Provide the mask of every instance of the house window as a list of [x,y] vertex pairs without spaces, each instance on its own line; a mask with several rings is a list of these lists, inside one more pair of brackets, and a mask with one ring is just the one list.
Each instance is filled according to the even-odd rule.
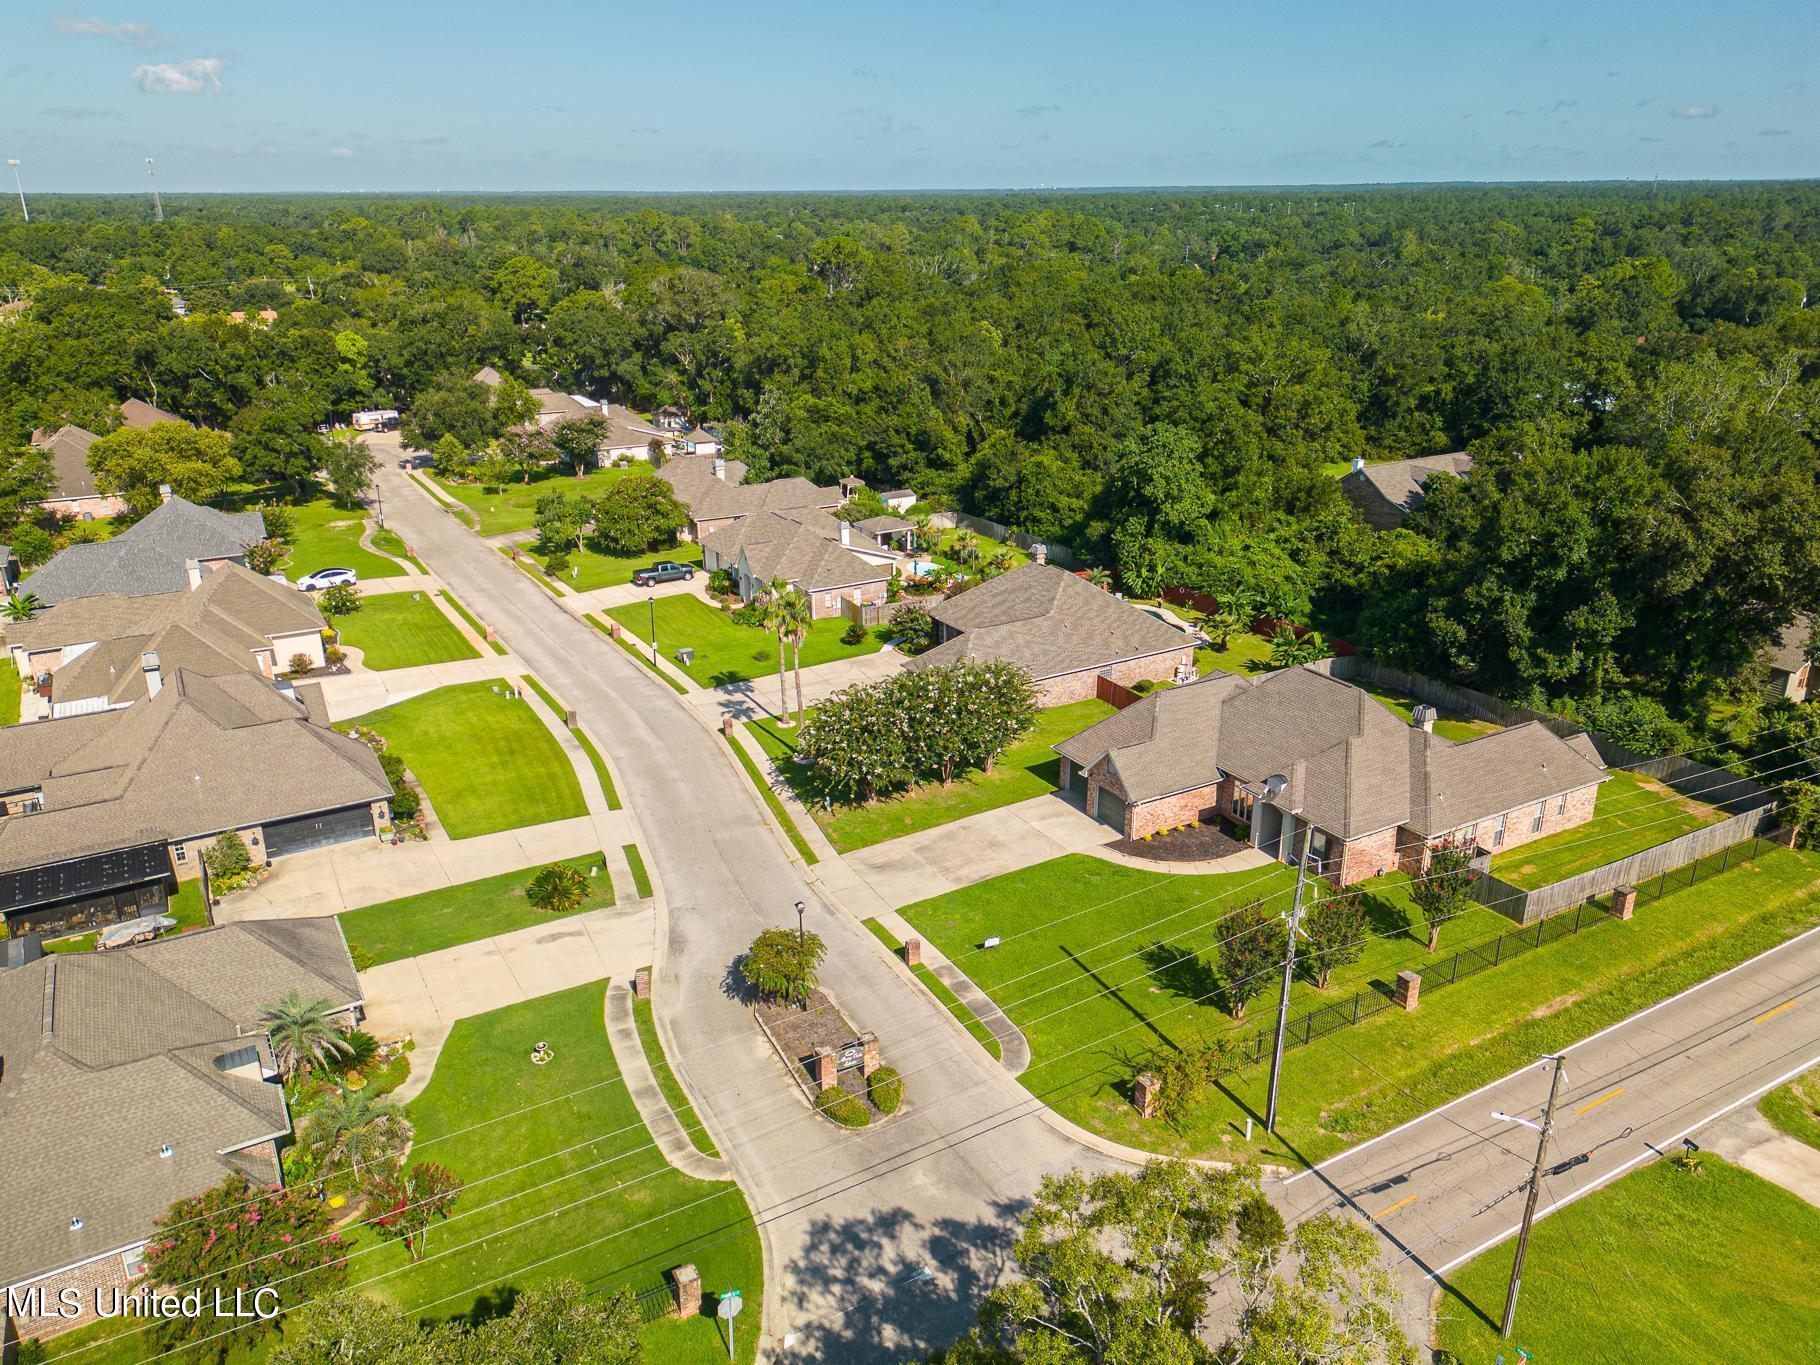
[[1546,801],[1538,803],[1535,809],[1532,821],[1531,833],[1535,834],[1541,831],[1546,811]]
[[1495,848],[1502,847],[1505,839],[1508,821],[1508,814],[1498,816],[1494,828],[1492,846]]
[[1460,837],[1463,844],[1469,847],[1476,847],[1477,826],[1476,822],[1462,829]]
[[1556,812],[1556,816],[1564,816],[1568,799],[1567,794],[1564,793],[1559,796]]
[[1334,841],[1326,831],[1317,828],[1312,831],[1309,843],[1309,854],[1316,868],[1325,866],[1334,851]]
[[182,844],[173,845],[173,854],[175,862],[181,864],[187,862],[187,847]]

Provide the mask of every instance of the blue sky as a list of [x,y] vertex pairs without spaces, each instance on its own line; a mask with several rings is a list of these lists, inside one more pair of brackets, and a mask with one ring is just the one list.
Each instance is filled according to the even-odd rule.
[[1439,180],[1800,177],[1820,172],[1820,4],[1586,0],[1574,4],[1250,3],[803,0],[508,4],[407,0],[153,3],[149,0],[8,1],[0,18],[0,155],[23,160],[28,190],[115,191],[142,187],[145,156],[155,156],[164,190],[708,190],[1340,183]]

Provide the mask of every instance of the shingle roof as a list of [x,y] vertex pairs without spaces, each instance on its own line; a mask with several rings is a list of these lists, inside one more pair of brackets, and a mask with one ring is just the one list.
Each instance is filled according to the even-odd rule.
[[538,402],[542,414],[564,419],[589,415],[594,410],[565,393],[547,388],[531,388],[530,393]]
[[765,511],[787,511],[803,508],[833,509],[845,500],[839,488],[818,486],[808,479],[792,477],[753,484],[733,484],[711,477],[695,486],[686,500],[679,490],[678,497],[688,505],[692,519],[698,522],[751,516]]
[[488,387],[496,387],[501,383],[502,377],[499,371],[489,364],[476,371],[472,376],[472,380]]
[[890,515],[881,515],[861,520],[856,524],[859,528],[874,536],[904,532],[915,528],[915,523],[902,518]]
[[182,418],[154,405],[135,398],[128,398],[121,403],[120,408],[123,425],[128,428],[143,429],[160,422],[184,422]]
[[1225,775],[1253,784],[1277,774],[1291,779],[1277,805],[1304,812],[1316,825],[1345,840],[1403,824],[1428,837],[1603,780],[1605,772],[1582,735],[1566,741],[1535,721],[1456,743],[1405,724],[1366,692],[1314,670],[1286,668],[1253,681],[1234,675],[1219,675],[1154,694],[1055,746],[1057,752],[1086,768],[1106,756],[1131,800],[1140,802],[1216,783]]
[[0,791],[43,790],[44,810],[0,820],[0,872],[34,867],[143,843],[179,839],[386,799],[391,789],[372,751],[362,742],[312,723],[303,705],[253,673],[211,678],[178,670],[155,696],[121,710],[0,729]]
[[110,541],[68,546],[31,575],[26,588],[48,606],[74,598],[110,594],[136,596],[181,591],[190,585],[185,563],[190,560],[239,559],[247,542],[264,538],[264,522],[261,512],[227,513],[173,497]]
[[1421,507],[1425,501],[1424,487],[1429,477],[1437,473],[1462,476],[1473,467],[1472,455],[1462,452],[1406,460],[1365,464],[1363,469],[1350,472],[1342,478],[1342,484],[1351,494],[1366,485],[1407,515]]
[[53,700],[59,704],[101,696],[116,704],[146,696],[142,655],[155,652],[163,675],[180,669],[211,676],[237,671],[259,671],[253,650],[271,648],[273,636],[321,631],[326,623],[308,595],[231,562],[207,573],[195,590],[136,597],[113,594],[72,599],[39,614],[34,620],[8,625],[9,643],[33,651],[93,643],[93,647],[63,665],[54,675]]
[[1807,660],[1807,651],[1814,624],[1813,618],[1805,613],[1798,613],[1792,623],[1779,631],[1772,641],[1768,656],[1771,667],[1791,674],[1798,671]]
[[[693,507],[695,501],[703,495],[709,483],[741,484],[747,472],[747,467],[743,462],[704,455],[686,455],[667,460],[657,474],[669,484],[675,496],[687,507]],[[723,471],[717,476],[714,471],[717,461]]]
[[331,918],[227,924],[134,948],[101,953],[52,955],[0,974],[0,1126],[7,1134],[7,1157],[0,1165],[0,1286],[138,1242],[172,1203],[217,1184],[231,1168],[249,1172],[263,1184],[278,1180],[277,1164],[266,1154],[234,1151],[290,1128],[280,1086],[222,1070],[250,1046],[266,1064],[271,1056],[258,1029],[260,1011],[294,988],[306,999],[326,997],[338,1011],[361,1002],[361,990],[338,923]]
[[816,508],[799,508],[782,512],[765,512],[740,519],[704,538],[703,546],[729,562],[743,555],[753,576],[763,582],[779,576],[810,592],[886,580],[893,572],[892,564],[868,558],[854,551],[871,551],[875,556],[890,554],[866,533],[849,527],[849,545],[841,545],[841,521]]
[[38,444],[51,459],[54,477],[53,498],[66,499],[97,496],[97,491],[88,462],[88,449],[98,438],[96,434],[78,426],[66,425]]
[[1053,565],[1029,563],[930,607],[930,614],[950,630],[962,632],[907,663],[912,669],[973,660],[997,659],[1019,665],[1041,679],[1176,650],[1191,651],[1192,641],[1180,630]]

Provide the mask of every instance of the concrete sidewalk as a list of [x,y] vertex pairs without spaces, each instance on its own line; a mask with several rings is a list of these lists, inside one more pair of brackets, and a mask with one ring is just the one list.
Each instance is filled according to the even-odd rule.
[[[901,671],[905,659],[895,650],[888,647],[871,654],[840,660],[803,669],[802,677],[804,707],[815,707],[837,691],[850,686],[882,680]],[[774,670],[762,677],[692,693],[686,701],[708,714],[716,726],[722,716],[731,716],[739,721],[779,717],[780,696],[777,676]],[[796,703],[795,673],[787,668],[783,692],[790,719],[794,719]]]
[[342,721],[443,687],[464,683],[519,676],[524,672],[524,664],[510,655],[498,655],[482,645],[482,656],[476,658],[383,671],[367,670],[326,678],[321,682],[331,721]]
[[658,1147],[670,1165],[695,1178],[706,1180],[731,1180],[733,1175],[724,1160],[706,1155],[697,1149],[664,1095],[646,1055],[636,1024],[631,978],[622,981],[616,978],[607,993],[605,1004],[605,1025],[613,1053],[629,1094]]
[[373,967],[359,975],[366,998],[366,1029],[382,1039],[414,1037],[411,1077],[391,1098],[403,1104],[427,1086],[442,1046],[456,1021],[598,980],[627,978],[651,959],[655,918],[651,900],[644,900],[562,918],[548,923]]

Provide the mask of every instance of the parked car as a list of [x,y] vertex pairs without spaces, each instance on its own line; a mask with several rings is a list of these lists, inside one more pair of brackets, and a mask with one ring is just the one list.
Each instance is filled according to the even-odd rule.
[[333,567],[320,570],[307,575],[297,581],[297,588],[306,591],[315,591],[342,584],[353,584],[357,582],[357,572],[349,568]]
[[692,566],[671,561],[660,561],[634,571],[631,578],[633,584],[639,586],[649,586],[661,583],[683,580],[692,580],[694,571]]

